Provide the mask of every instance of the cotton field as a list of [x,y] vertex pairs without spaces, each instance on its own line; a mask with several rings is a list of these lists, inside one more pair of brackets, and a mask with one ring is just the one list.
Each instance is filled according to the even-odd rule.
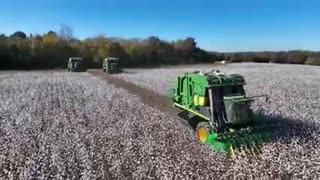
[[[222,174],[221,170],[226,172],[231,162],[223,161],[224,157],[208,150],[207,147],[203,146],[172,118],[165,114],[143,104],[138,98],[122,89],[118,89],[86,73],[74,74],[61,72],[53,73],[33,73],[18,73],[11,77],[1,80],[0,106],[1,114],[0,159],[1,178],[8,179],[52,178],[91,179],[99,178],[106,179],[132,179],[162,177],[170,179],[174,177],[195,177],[200,174]],[[212,161],[213,157],[222,160],[217,162]],[[216,169],[217,165],[222,168]]]
[[[256,156],[241,154],[234,159],[227,158],[223,153],[216,152],[199,142],[191,131],[181,124],[177,117],[146,104],[137,94],[133,94],[125,87],[116,87],[102,77],[107,75],[94,76],[90,73],[71,73],[59,71],[0,73],[0,179],[66,179],[208,179],[253,178],[272,177],[276,178],[295,177],[299,178],[308,177],[320,177],[320,133],[319,129],[320,113],[320,71],[318,67],[292,65],[252,64],[232,64],[227,66],[218,66],[223,71],[243,74],[247,80],[248,84],[246,88],[248,95],[254,95],[265,94],[270,96],[269,104],[259,99],[254,105],[254,110],[263,110],[269,117],[279,121],[282,129],[287,135],[263,146],[263,154]],[[194,68],[131,69],[115,77],[154,91],[154,96],[166,94],[176,76],[184,72],[196,70],[209,70],[214,67],[199,66]]]

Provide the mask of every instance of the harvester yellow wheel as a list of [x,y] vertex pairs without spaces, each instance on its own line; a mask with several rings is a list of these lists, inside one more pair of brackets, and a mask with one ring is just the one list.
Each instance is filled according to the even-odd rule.
[[205,122],[200,122],[197,126],[196,130],[197,136],[197,137],[201,142],[205,143],[207,139],[211,133],[211,129],[209,123]]

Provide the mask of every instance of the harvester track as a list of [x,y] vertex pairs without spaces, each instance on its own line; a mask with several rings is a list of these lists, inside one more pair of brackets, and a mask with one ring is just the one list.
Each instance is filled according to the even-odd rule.
[[[143,103],[147,105],[155,108],[175,118],[177,118],[177,114],[181,113],[181,110],[174,108],[168,97],[155,92],[154,91],[137,85],[133,83],[129,82],[117,77],[114,75],[109,75],[105,74],[102,70],[88,70],[88,72],[95,76],[107,81],[107,82],[112,84],[118,87],[126,89],[129,93],[136,95],[143,101]],[[194,127],[187,122],[186,120],[179,118],[178,118],[182,124],[188,128],[193,131]]]

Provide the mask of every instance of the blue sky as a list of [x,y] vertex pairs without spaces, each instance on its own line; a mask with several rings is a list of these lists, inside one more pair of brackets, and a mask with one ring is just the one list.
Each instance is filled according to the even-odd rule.
[[17,30],[21,30],[27,33],[44,33],[50,30],[59,30],[60,24],[64,23],[72,27],[75,36],[81,38],[91,37],[100,34],[108,36],[126,37],[130,38],[137,37],[143,38],[154,35],[167,40],[173,40],[190,36],[196,38],[199,46],[207,50],[222,51],[248,51],[271,50],[288,50],[297,49],[320,50],[320,1],[314,0],[201,0],[27,0],[3,0],[1,4],[0,19],[0,33],[10,34]]

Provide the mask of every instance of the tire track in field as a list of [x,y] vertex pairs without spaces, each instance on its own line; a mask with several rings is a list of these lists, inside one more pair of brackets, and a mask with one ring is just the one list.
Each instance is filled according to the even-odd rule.
[[[117,87],[126,89],[129,93],[136,95],[143,101],[143,103],[149,106],[153,107],[174,117],[176,117],[179,112],[181,112],[180,110],[173,107],[173,105],[168,97],[157,93],[152,90],[148,89],[122,79],[112,75],[108,75],[101,70],[94,69],[96,70],[88,70],[88,72],[95,76],[99,77],[104,80],[116,86]],[[185,126],[191,130],[192,130],[192,127],[185,121],[179,118],[180,122]]]

